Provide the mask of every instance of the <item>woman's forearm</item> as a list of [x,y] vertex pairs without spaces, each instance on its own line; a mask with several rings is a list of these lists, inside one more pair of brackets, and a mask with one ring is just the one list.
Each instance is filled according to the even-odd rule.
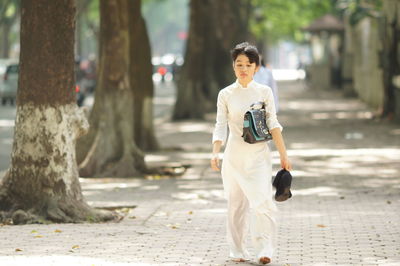
[[222,141],[214,141],[213,145],[213,149],[212,153],[214,154],[218,154],[220,152],[222,144]]
[[286,149],[285,145],[281,132],[280,128],[275,128],[270,131],[270,132],[273,138],[273,140],[278,151],[280,155],[280,157],[287,157]]

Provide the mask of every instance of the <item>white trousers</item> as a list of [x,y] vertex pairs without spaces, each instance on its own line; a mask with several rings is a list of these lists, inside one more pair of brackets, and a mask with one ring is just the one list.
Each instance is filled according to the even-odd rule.
[[250,229],[251,237],[257,260],[262,257],[272,258],[276,245],[276,226],[275,215],[276,209],[272,208],[268,202],[263,203],[252,209],[250,209],[248,200],[237,182],[232,182],[229,193],[227,219],[227,238],[230,251],[230,257],[234,259],[249,259],[249,254],[246,249],[245,242],[249,226],[250,224]]

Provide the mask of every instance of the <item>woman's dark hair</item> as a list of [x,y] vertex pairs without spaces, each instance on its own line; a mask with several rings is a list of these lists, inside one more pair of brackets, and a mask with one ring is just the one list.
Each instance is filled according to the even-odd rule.
[[257,67],[258,66],[260,65],[260,60],[258,51],[256,47],[252,45],[251,46],[248,42],[245,42],[238,44],[231,50],[231,54],[233,61],[234,62],[238,56],[242,54],[247,56],[249,59],[250,63],[255,63]]

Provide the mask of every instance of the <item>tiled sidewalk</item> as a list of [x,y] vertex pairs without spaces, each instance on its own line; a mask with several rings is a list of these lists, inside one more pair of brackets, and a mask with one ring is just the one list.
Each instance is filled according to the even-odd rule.
[[[278,250],[272,265],[400,265],[400,163],[400,126],[384,123],[377,123],[364,118],[369,111],[356,100],[340,98],[337,94],[306,91],[293,84],[281,85],[281,122],[285,127],[284,134],[294,168],[293,198],[278,205],[280,210],[278,218],[279,232]],[[189,121],[172,124],[167,122],[159,126],[159,135],[165,147],[178,146],[185,148],[182,152],[161,152],[148,156],[149,163],[156,164],[164,161],[188,163],[193,165],[182,178],[148,180],[144,179],[82,179],[83,190],[87,199],[95,206],[138,206],[125,209],[126,217],[119,223],[95,224],[66,224],[7,226],[0,227],[0,265],[201,265],[256,265],[255,262],[237,263],[227,260],[228,251],[225,240],[225,225],[226,203],[223,197],[219,173],[212,172],[208,167],[208,158],[213,117],[204,122]],[[275,172],[278,161],[275,155]]]

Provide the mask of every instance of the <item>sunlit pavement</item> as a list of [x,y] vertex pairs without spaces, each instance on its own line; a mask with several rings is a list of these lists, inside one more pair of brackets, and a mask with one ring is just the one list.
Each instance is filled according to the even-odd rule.
[[[372,120],[372,112],[356,99],[345,99],[336,91],[324,92],[307,90],[302,82],[293,82],[280,83],[280,107],[279,119],[284,128],[283,132],[294,168],[293,199],[278,204],[280,211],[278,217],[279,231],[278,249],[271,265],[400,265],[400,163],[400,125]],[[205,121],[187,121],[172,123],[165,116],[156,119],[157,134],[164,151],[149,154],[146,159],[150,165],[179,162],[192,165],[183,177],[166,179],[161,176],[152,176],[145,179],[116,179],[112,178],[94,179],[81,179],[84,195],[94,207],[119,207],[119,211],[127,216],[119,223],[95,224],[65,224],[10,226],[0,227],[0,265],[217,265],[255,265],[255,262],[237,263],[228,261],[225,239],[225,203],[219,174],[211,171],[208,167],[211,136],[215,115],[210,113]],[[173,101],[171,89],[157,96],[155,102],[162,105],[162,113],[170,112]],[[275,151],[274,171],[278,170],[279,159]]]

